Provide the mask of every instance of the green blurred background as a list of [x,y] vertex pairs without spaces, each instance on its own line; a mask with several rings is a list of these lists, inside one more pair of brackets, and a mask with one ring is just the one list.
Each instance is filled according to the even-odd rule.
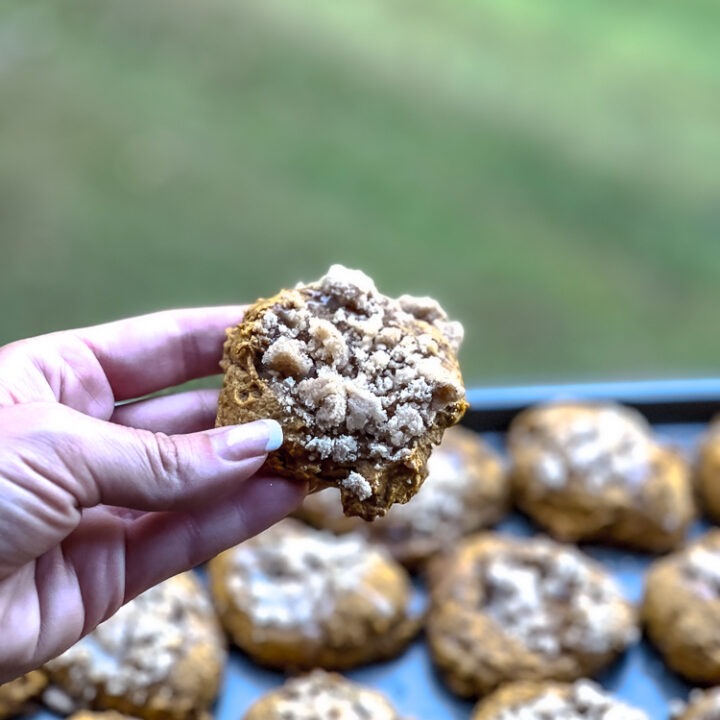
[[704,375],[719,372],[720,249],[720,6],[714,1],[515,2],[511,0],[312,0],[306,3],[271,0],[84,0],[71,3],[19,0],[0,5],[0,343],[28,335],[168,307],[253,300],[301,279],[314,280],[334,261],[363,268],[386,293],[432,294],[467,325],[462,367],[470,384]]

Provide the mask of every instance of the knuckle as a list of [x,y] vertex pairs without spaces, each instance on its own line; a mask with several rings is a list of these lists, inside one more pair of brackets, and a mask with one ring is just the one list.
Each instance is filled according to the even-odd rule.
[[174,497],[182,494],[186,484],[187,468],[180,449],[174,439],[162,433],[153,433],[152,440],[148,445],[148,457],[151,469],[160,490],[166,495]]

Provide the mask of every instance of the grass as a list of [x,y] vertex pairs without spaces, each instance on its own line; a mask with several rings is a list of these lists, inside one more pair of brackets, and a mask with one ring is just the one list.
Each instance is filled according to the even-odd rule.
[[471,383],[702,374],[715,372],[720,346],[713,320],[720,303],[720,173],[720,84],[716,30],[720,12],[712,2],[559,2],[374,0],[358,3],[318,0],[308,5],[268,0],[77,2],[70,5],[17,0],[0,8],[0,307],[0,341],[169,306],[250,300],[300,279],[316,278],[335,260],[364,268],[389,293],[433,294],[467,325],[464,369]]

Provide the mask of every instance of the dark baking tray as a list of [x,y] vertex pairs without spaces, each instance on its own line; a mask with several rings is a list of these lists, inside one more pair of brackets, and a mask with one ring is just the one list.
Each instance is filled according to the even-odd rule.
[[[720,378],[706,379],[563,385],[545,385],[473,389],[467,394],[471,406],[462,423],[481,433],[493,445],[503,452],[504,431],[514,415],[526,406],[553,399],[615,400],[637,408],[652,422],[660,438],[692,457],[701,434],[712,417],[720,412]],[[383,691],[393,700],[401,715],[418,720],[467,720],[474,703],[457,699],[444,686],[433,670],[424,639],[421,635],[400,658],[345,673],[350,678]],[[667,669],[653,649],[643,639],[598,679],[602,685],[622,699],[645,710],[653,720],[667,718],[669,700],[686,699],[690,687]],[[257,698],[284,681],[282,674],[257,667],[239,652],[232,650],[215,713],[217,720],[238,720]],[[584,546],[587,552],[601,562],[616,576],[630,601],[641,599],[644,573],[653,556],[597,546]],[[500,531],[529,537],[537,531],[520,515],[512,515],[499,526]],[[425,603],[426,597],[421,581],[416,579],[417,603]],[[690,533],[695,536],[707,528],[707,523],[698,520]],[[48,720],[53,717],[48,711],[35,713],[36,720]]]

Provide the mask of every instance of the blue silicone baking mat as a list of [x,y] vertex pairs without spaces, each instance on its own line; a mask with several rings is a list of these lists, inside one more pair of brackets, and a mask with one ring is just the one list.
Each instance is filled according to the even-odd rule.
[[[479,431],[491,444],[504,453],[504,430],[512,416],[520,409],[534,403],[556,398],[614,399],[638,408],[651,420],[661,440],[677,447],[691,459],[709,419],[720,410],[720,380],[701,380],[566,386],[535,386],[531,388],[502,388],[470,391],[471,408],[464,420],[465,425]],[[444,686],[433,669],[422,634],[400,658],[345,673],[350,678],[383,691],[393,700],[401,715],[418,720],[468,720],[474,703],[456,698]],[[669,700],[686,699],[690,687],[665,667],[657,654],[643,638],[598,679],[604,687],[629,703],[645,710],[653,720],[667,719]],[[257,698],[283,682],[284,675],[260,668],[233,649],[227,666],[223,686],[215,710],[216,720],[239,720]],[[638,602],[641,598],[644,574],[653,556],[598,546],[584,546],[584,550],[605,565],[619,581],[628,599]],[[520,515],[512,515],[498,527],[500,531],[519,536],[531,536],[537,531]],[[417,602],[424,605],[427,596],[420,580],[416,580]],[[35,720],[49,720],[55,716],[42,709],[34,715]],[[692,536],[701,533],[708,525],[699,520],[692,528]]]

